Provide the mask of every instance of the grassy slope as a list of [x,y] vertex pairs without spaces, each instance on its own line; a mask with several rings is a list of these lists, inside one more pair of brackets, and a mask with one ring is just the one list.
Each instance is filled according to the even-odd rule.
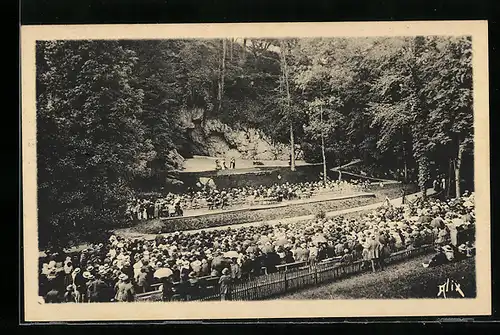
[[[431,268],[424,268],[421,263],[429,258],[429,256],[421,256],[402,263],[392,265],[385,270],[377,273],[365,273],[333,283],[283,296],[279,299],[361,299],[436,298],[438,291],[438,285],[445,283],[447,278],[456,280],[461,286],[466,298],[474,298],[476,294],[475,259],[472,258]],[[448,298],[460,297],[456,294],[449,293]]]

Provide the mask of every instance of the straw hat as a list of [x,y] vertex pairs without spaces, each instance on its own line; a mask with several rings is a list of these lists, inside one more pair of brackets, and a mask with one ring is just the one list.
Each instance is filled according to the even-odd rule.
[[86,279],[92,279],[93,277],[93,276],[90,272],[86,271],[83,273],[83,277]]

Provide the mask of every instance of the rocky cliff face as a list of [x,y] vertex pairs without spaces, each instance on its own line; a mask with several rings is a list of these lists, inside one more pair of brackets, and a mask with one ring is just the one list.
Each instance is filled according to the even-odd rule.
[[204,109],[190,109],[181,111],[181,115],[178,121],[192,143],[191,152],[194,155],[205,155],[221,157],[223,156],[247,159],[264,160],[288,160],[289,156],[289,149],[287,145],[280,143],[274,143],[268,138],[257,130],[252,128],[238,129],[234,129],[218,120],[207,118]]

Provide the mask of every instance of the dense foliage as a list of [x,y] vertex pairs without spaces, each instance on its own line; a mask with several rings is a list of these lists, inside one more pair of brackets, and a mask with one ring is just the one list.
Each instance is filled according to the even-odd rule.
[[424,189],[437,174],[445,173],[455,179],[456,192],[461,193],[461,166],[471,161],[473,137],[471,39],[466,37],[410,37],[406,38],[295,39],[279,40],[241,39],[207,40],[75,41],[43,41],[37,45],[38,203],[40,245],[66,244],[78,237],[114,227],[122,222],[125,200],[133,195],[138,180],[165,173],[174,181],[183,161],[179,154],[190,155],[190,140],[177,121],[181,110],[203,108],[207,115],[233,127],[250,127],[258,129],[274,141],[288,144],[292,136],[310,162],[322,162],[322,139],[328,168],[361,158],[370,174],[380,175],[389,171],[400,177],[405,169]]

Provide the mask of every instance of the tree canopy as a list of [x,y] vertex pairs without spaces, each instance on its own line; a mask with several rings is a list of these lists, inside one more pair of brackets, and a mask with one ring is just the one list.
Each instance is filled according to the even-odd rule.
[[330,168],[360,158],[374,176],[391,171],[396,177],[402,175],[403,167],[413,170],[423,190],[431,177],[452,171],[456,186],[455,193],[460,192],[462,161],[473,154],[472,67],[472,40],[468,37],[412,37],[356,38],[261,39],[86,41],[44,41],[37,44],[37,86],[38,214],[41,245],[52,245],[122,223],[126,200],[134,196],[135,180],[165,173],[175,180],[176,172],[183,167],[181,154],[189,155],[191,150],[189,138],[177,121],[182,110],[200,108],[206,111],[206,115],[234,128],[248,127],[257,129],[275,142],[289,144],[291,139],[300,145],[308,162],[321,161],[321,133],[323,137],[326,159]]

